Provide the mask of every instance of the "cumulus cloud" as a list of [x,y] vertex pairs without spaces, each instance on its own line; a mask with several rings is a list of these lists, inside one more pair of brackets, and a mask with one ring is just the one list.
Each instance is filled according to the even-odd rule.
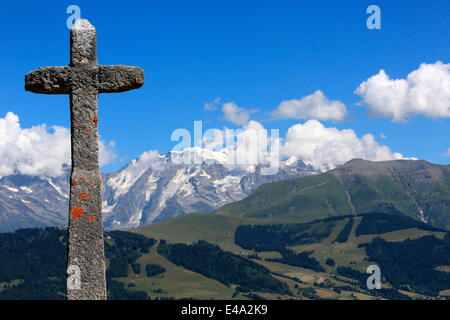
[[446,153],[446,156],[449,157],[450,157],[450,149],[449,147]]
[[395,121],[402,121],[409,117],[422,115],[433,118],[445,118],[450,117],[450,64],[445,64],[439,61],[434,64],[421,64],[419,68],[409,74],[406,79],[391,79],[384,70],[364,81],[355,91],[357,95],[361,96],[363,100],[359,104],[366,104],[370,115],[377,117],[390,117]]
[[[275,168],[281,159],[290,159],[290,163],[300,160],[321,171],[325,171],[345,163],[354,158],[361,158],[367,160],[377,161],[405,159],[402,154],[394,152],[387,146],[379,143],[371,133],[359,136],[351,129],[340,130],[333,127],[325,127],[319,120],[310,120],[302,124],[296,124],[290,127],[284,137],[280,136],[278,130],[265,128],[262,124],[251,119],[242,128],[234,129],[225,128],[220,130],[209,131],[209,135],[204,137],[203,148],[198,147],[185,149],[202,155],[198,157],[199,162],[211,160],[218,161],[231,167],[236,166],[248,167],[248,165],[265,164]],[[191,163],[193,157],[185,157],[186,163]]]
[[[21,128],[19,117],[12,112],[8,112],[4,118],[0,118],[0,177],[16,174],[56,177],[63,173],[63,164],[70,164],[70,130],[66,128],[58,126],[49,127],[44,124],[39,125],[28,128]],[[100,140],[100,157],[102,165],[111,162],[115,157],[114,146],[114,142],[106,143]]]
[[[227,128],[219,129],[209,129],[204,132],[200,145],[193,147],[190,143],[181,145],[179,144],[173,149],[172,160],[175,163],[195,164],[206,163],[219,162],[230,168],[247,168],[254,165],[271,163],[279,160],[279,152],[274,152],[273,143],[274,136],[272,132],[256,121],[251,120],[242,127],[234,129]],[[188,134],[184,137],[191,141],[191,136]]]
[[297,100],[293,100],[283,101],[271,115],[276,119],[300,119],[304,120],[308,119],[327,120],[331,120],[340,121],[346,119],[347,111],[345,104],[336,100],[331,101],[326,97],[322,91],[318,90],[312,94]]
[[157,150],[150,150],[141,154],[137,160],[132,160],[131,164],[137,163],[141,168],[146,170],[150,167],[154,170],[158,171],[162,170],[163,166],[163,157],[159,154]]
[[244,108],[239,107],[233,102],[229,102],[227,103],[223,104],[222,108],[223,116],[223,120],[230,122],[239,126],[243,126],[249,122],[251,111]]
[[212,101],[208,102],[204,104],[204,110],[209,111],[216,110],[221,101],[221,99],[219,96]]
[[289,128],[285,138],[281,147],[281,154],[287,157],[295,156],[298,160],[302,160],[316,168],[321,170],[325,170],[334,166],[342,164],[354,158],[359,158],[376,161],[402,159],[402,154],[392,152],[388,146],[381,145],[377,142],[372,134],[366,134],[360,137],[351,129],[345,129],[341,130],[331,127],[326,127],[320,122],[316,120],[310,120],[303,124],[296,124]]
[[259,122],[252,120],[251,119],[243,128],[236,131],[235,134],[235,144],[231,144],[229,148],[229,154],[233,156],[238,164],[264,164],[273,163],[274,161],[278,162],[280,158],[278,148],[280,140],[278,136],[274,136],[273,132],[269,131]]

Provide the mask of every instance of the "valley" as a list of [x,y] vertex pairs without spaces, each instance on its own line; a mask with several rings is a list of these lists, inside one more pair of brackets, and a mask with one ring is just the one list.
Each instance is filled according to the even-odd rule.
[[[356,300],[387,299],[448,299],[450,295],[450,234],[448,230],[450,196],[450,169],[446,166],[435,165],[422,161],[400,161],[376,162],[354,160],[329,172],[263,184],[243,200],[228,204],[211,213],[186,213],[163,221],[106,232],[105,247],[108,261],[107,276],[110,299],[333,299]],[[0,234],[0,299],[58,299],[64,297],[66,228],[22,229],[15,232]],[[381,268],[382,290],[371,290],[366,287],[367,269],[372,264]]]

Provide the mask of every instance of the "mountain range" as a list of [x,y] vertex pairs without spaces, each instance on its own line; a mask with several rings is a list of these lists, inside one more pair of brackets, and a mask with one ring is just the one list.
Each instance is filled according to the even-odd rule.
[[[228,203],[243,199],[263,184],[318,173],[315,169],[301,161],[282,161],[278,171],[272,175],[262,175],[260,165],[236,166],[228,166],[221,153],[193,148],[185,150],[181,155],[173,151],[163,156],[153,151],[146,152],[116,172],[104,174],[102,183],[104,224],[106,228],[124,228],[135,227],[195,212],[209,213]],[[0,178],[0,232],[13,231],[20,228],[52,226],[65,226],[67,221],[70,167],[65,165],[63,175],[57,178],[16,175]],[[197,153],[201,152],[204,160],[201,164],[185,164],[172,161],[173,156],[183,156],[186,152]]]
[[450,229],[450,166],[433,164],[422,160],[400,160],[375,162],[358,159],[354,159],[345,164],[322,174],[277,182],[263,185],[255,192],[243,200],[223,206],[216,213],[252,218],[260,218],[282,222],[306,222],[316,219],[334,216],[372,212],[380,212],[405,215],[433,226],[445,229]]
[[[324,217],[372,212],[403,214],[433,226],[450,229],[450,165],[437,165],[421,160],[401,160],[376,162],[356,159],[323,173],[302,162],[291,159],[280,162],[279,170],[274,175],[262,175],[262,165],[229,166],[219,152],[203,151],[203,161],[198,164],[184,164],[171,160],[187,152],[198,154],[202,149],[191,148],[181,152],[171,152],[163,156],[153,151],[146,152],[118,171],[102,175],[104,225],[107,229],[136,227],[169,219],[189,213],[215,213],[254,218],[275,219],[279,222],[305,222]],[[63,175],[55,178],[17,175],[0,178],[0,233],[27,227],[64,226],[67,222],[70,167],[65,165]]]

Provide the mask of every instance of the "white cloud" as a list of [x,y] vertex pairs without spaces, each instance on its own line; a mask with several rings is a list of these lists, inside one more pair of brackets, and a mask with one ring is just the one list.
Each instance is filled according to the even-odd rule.
[[316,120],[310,120],[303,124],[296,124],[289,128],[285,138],[281,147],[281,154],[287,157],[295,156],[298,159],[304,161],[318,169],[324,170],[333,166],[342,164],[354,158],[359,158],[376,161],[401,159],[404,157],[399,153],[393,153],[388,146],[381,145],[377,142],[372,134],[366,134],[360,138],[352,129],[345,129],[341,130],[331,127],[327,128],[320,122]]
[[233,102],[230,102],[223,104],[222,108],[223,116],[223,120],[233,123],[239,126],[243,126],[249,122],[250,116],[251,111],[244,108],[239,107]]
[[99,162],[100,166],[104,166],[105,165],[113,162],[116,160],[117,156],[115,149],[115,145],[116,145],[115,141],[110,141],[109,143],[105,143],[102,139],[99,139]]
[[[62,165],[70,163],[70,130],[66,128],[58,126],[47,127],[44,123],[30,128],[21,128],[18,116],[9,111],[4,118],[0,118],[0,177],[16,174],[21,174],[52,177],[62,175]],[[107,144],[100,140],[100,154],[101,164],[103,165],[111,161],[115,158],[114,145],[114,141]]]
[[373,135],[369,133],[360,137],[351,129],[340,130],[332,127],[325,127],[319,120],[310,120],[304,123],[291,126],[288,130],[285,137],[278,137],[277,132],[272,132],[256,121],[251,120],[240,129],[230,129],[216,130],[210,133],[215,139],[204,139],[204,149],[197,148],[196,152],[203,153],[203,159],[213,159],[230,166],[241,165],[245,167],[254,164],[270,164],[274,166],[281,159],[301,160],[317,169],[324,171],[345,163],[354,158],[361,158],[367,160],[377,161],[405,159],[402,154],[393,152],[388,146],[378,143]]
[[[275,160],[278,161],[280,156],[278,150],[273,148],[274,143],[271,140],[271,132],[260,123],[251,119],[242,129],[236,131],[236,141],[235,145],[231,145],[229,152],[237,161],[237,163],[246,164],[258,164],[256,163],[266,164]],[[279,138],[276,142],[279,143]]]
[[446,153],[446,156],[449,157],[450,157],[450,149],[449,147]]
[[365,103],[368,107],[369,114],[376,117],[391,117],[395,121],[401,121],[413,116],[422,115],[433,118],[443,118],[450,117],[450,64],[444,64],[438,61],[434,64],[421,64],[419,68],[409,74],[406,79],[390,79],[383,69],[379,73],[371,77],[361,84],[355,91],[364,100],[360,103]]
[[256,121],[251,120],[242,127],[234,129],[227,128],[219,129],[210,129],[204,132],[202,146],[187,146],[182,150],[177,150],[175,154],[172,158],[177,163],[200,163],[204,162],[208,163],[217,161],[225,165],[230,168],[251,168],[257,164],[268,164],[273,159],[279,161],[279,153],[272,148],[271,132],[265,128],[263,125]]
[[331,101],[324,95],[322,91],[318,90],[312,94],[297,100],[293,100],[283,101],[271,115],[276,119],[302,119],[333,120],[338,121],[346,119],[347,111],[346,106],[342,102],[335,100]]
[[149,151],[142,153],[136,161],[132,159],[132,163],[138,163],[138,168],[139,166],[143,169],[148,169],[149,167],[157,171],[161,170],[163,167],[163,157],[161,157],[157,150],[149,150]]
[[220,103],[221,99],[222,98],[218,97],[213,100],[213,101],[205,103],[204,106],[204,110],[209,111],[216,110],[217,108]]

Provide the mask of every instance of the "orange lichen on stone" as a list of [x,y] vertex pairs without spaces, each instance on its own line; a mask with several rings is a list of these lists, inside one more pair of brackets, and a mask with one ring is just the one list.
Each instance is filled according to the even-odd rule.
[[89,221],[95,221],[96,219],[97,218],[93,215],[90,216],[86,219]]
[[73,186],[74,186],[78,185],[77,181],[73,180],[71,182],[72,187]]
[[83,216],[84,212],[84,209],[80,207],[75,207],[73,208],[71,213],[74,220],[78,220],[79,218]]
[[79,193],[79,198],[82,200],[86,200],[90,199],[90,195],[86,193],[81,193],[80,195]]
[[97,188],[97,185],[93,184],[94,185],[89,186],[94,189]]
[[85,131],[86,135],[91,135],[92,131],[91,129],[86,129]]
[[98,117],[99,116],[95,115],[91,117],[91,120],[94,121],[96,129],[98,126]]

